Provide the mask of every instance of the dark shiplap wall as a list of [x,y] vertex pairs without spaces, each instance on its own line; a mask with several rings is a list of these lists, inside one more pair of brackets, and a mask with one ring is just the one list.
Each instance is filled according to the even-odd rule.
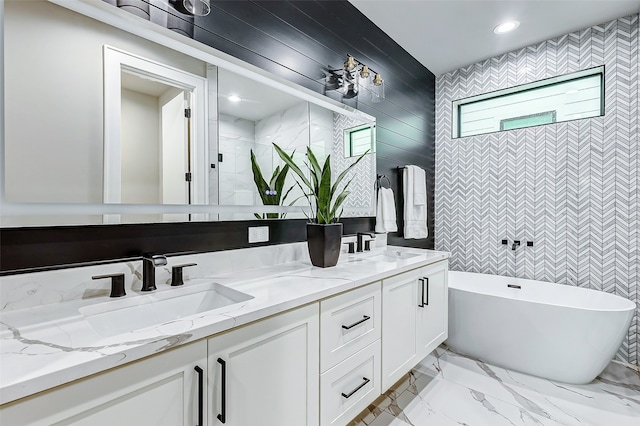
[[[389,243],[425,248],[434,248],[435,77],[347,1],[213,1],[210,16],[195,19],[194,36],[197,40],[312,90],[323,93],[323,68],[340,68],[349,53],[383,75],[386,86],[386,101],[376,104],[362,100],[348,100],[344,102],[377,118],[377,170],[388,177],[396,194],[397,212],[401,212],[397,165],[414,164],[424,168],[427,172],[429,238],[424,240],[405,240],[395,235],[389,235]],[[246,222],[158,224],[69,227],[0,229],[0,274],[32,268],[49,268],[67,264],[106,261],[137,256],[146,251],[173,253],[188,251],[211,251],[246,247],[246,229],[259,221]],[[274,244],[305,240],[305,230],[301,223],[293,220],[271,225]],[[345,220],[345,233],[374,229],[371,218]],[[335,99],[335,93],[326,93]]]
[[[347,1],[212,1],[212,11],[207,17],[195,17],[195,39],[317,92],[323,93],[323,68],[340,68],[349,53],[383,75],[386,86],[386,101],[379,103],[372,103],[365,99],[344,102],[377,118],[377,172],[390,178],[392,187],[396,193],[397,211],[401,213],[397,165],[414,164],[427,170],[428,188],[428,218],[429,238],[425,240],[406,240],[390,234],[389,243],[426,248],[434,248],[434,236],[435,100],[435,76],[410,55]],[[326,93],[331,97],[335,97],[335,93]]]

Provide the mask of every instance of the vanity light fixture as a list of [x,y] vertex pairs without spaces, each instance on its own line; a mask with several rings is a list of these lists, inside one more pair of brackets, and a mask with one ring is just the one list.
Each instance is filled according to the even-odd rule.
[[385,99],[384,88],[384,81],[379,73],[376,72],[350,55],[347,55],[347,60],[343,63],[343,68],[333,70],[329,68],[328,73],[325,79],[325,90],[335,90],[340,93],[344,99],[348,99],[356,97],[363,89],[365,93],[370,95],[371,102],[380,102]]
[[229,95],[227,99],[232,102],[240,102],[241,100],[241,98],[239,96],[235,95]]
[[512,31],[519,27],[520,23],[520,22],[515,20],[513,21],[508,21],[501,24],[500,24],[494,28],[493,32],[496,34],[504,34]]

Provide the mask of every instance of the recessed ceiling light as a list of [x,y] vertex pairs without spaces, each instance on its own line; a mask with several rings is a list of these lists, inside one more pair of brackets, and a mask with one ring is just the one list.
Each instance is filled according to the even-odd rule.
[[232,102],[240,102],[241,100],[241,98],[239,96],[235,95],[230,95],[232,96],[228,96],[228,100]]
[[493,31],[496,34],[502,34],[510,32],[516,29],[520,25],[520,21],[509,21],[501,24],[495,27]]

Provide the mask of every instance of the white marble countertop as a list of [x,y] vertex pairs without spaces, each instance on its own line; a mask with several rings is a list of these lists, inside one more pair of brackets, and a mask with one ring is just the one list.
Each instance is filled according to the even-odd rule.
[[[448,258],[449,254],[445,252],[388,246],[387,251],[416,254],[409,258],[382,256],[382,251],[350,255],[342,254],[338,266],[323,269],[311,266],[309,262],[293,262],[185,281],[185,285],[176,289],[162,284],[154,294],[162,292],[179,292],[199,283],[216,282],[254,297],[250,300],[214,310],[171,320],[165,323],[107,337],[96,330],[78,310],[83,307],[100,303],[112,303],[123,299],[96,298],[89,300],[73,300],[0,313],[0,405],[8,402],[151,355],[176,346],[201,339],[259,319],[326,298],[374,281]],[[143,297],[139,294],[127,294],[126,298]]]

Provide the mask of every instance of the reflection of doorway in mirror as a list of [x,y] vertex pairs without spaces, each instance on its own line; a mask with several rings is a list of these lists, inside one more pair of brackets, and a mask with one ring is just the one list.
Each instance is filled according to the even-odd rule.
[[[122,88],[121,103],[121,204],[189,204],[190,182],[185,177],[190,171],[188,156],[190,138],[185,108],[189,107],[188,100],[189,92],[153,80],[145,79],[134,73],[122,72],[121,81]],[[137,220],[160,221],[164,217],[160,215],[151,215]],[[167,220],[189,220],[187,215],[171,215]]]
[[[206,133],[206,79],[105,46],[105,127],[104,202],[109,203],[140,204],[207,204],[209,190],[207,169],[208,149]],[[136,216],[135,221],[189,221],[191,216],[182,214]],[[106,216],[105,221],[111,223],[126,219],[118,216]]]

